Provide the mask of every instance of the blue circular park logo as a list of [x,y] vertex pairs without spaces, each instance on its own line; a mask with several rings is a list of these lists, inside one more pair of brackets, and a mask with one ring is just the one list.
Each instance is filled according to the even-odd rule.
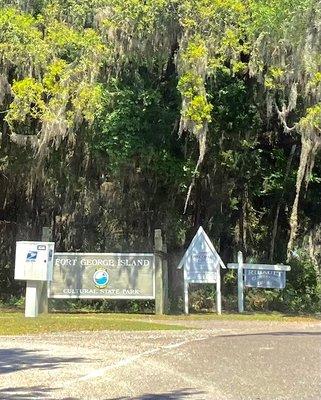
[[93,275],[93,279],[94,283],[97,288],[102,288],[106,287],[109,281],[109,275],[107,271],[103,270],[96,270],[94,274]]

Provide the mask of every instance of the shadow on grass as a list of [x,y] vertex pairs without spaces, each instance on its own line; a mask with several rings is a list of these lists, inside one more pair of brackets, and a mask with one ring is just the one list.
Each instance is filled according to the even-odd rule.
[[62,364],[83,362],[85,359],[78,357],[49,357],[45,354],[41,354],[41,350],[30,350],[15,348],[11,348],[7,349],[0,349],[0,374],[4,374],[12,372],[30,369],[50,369],[59,368]]
[[106,400],[172,400],[187,399],[188,397],[197,395],[200,396],[206,392],[200,391],[198,391],[194,389],[181,389],[179,390],[175,390],[170,392],[155,394],[144,394],[137,397],[122,397],[106,398]]

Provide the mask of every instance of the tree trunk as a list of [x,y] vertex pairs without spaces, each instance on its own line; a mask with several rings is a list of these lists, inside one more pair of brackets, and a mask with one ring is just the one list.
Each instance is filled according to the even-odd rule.
[[296,149],[296,144],[293,144],[291,150],[287,164],[286,169],[283,185],[283,189],[278,203],[274,220],[271,242],[270,253],[270,262],[273,262],[275,247],[275,243],[277,232],[279,215],[281,206],[283,201],[286,183],[288,179],[293,159],[294,154]]
[[303,181],[306,174],[306,170],[308,165],[308,161],[309,155],[312,149],[312,144],[311,140],[302,138],[302,147],[300,156],[300,160],[296,183],[296,193],[294,201],[290,218],[290,236],[287,248],[287,260],[289,260],[292,251],[294,247],[296,236],[297,238],[298,220],[298,208],[300,195]]

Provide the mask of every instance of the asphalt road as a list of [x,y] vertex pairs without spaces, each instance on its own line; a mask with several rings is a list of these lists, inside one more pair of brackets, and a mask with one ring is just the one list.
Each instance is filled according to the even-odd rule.
[[158,400],[162,399],[179,400],[246,400],[321,400],[321,327],[319,323],[296,323],[199,321],[189,323],[200,325],[201,330],[146,332],[94,332],[66,333],[9,337],[0,336],[0,400],[52,399],[77,400],[83,399],[102,400]]

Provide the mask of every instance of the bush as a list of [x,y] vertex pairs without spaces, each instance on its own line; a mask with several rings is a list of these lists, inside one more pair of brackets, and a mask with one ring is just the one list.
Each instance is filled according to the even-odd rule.
[[222,309],[229,312],[236,312],[238,309],[238,304],[237,293],[236,291],[223,296],[222,297]]
[[250,311],[271,311],[276,310],[275,303],[276,299],[280,296],[280,290],[276,289],[270,289],[266,290],[262,289],[247,289],[245,293],[245,310]]
[[190,309],[197,312],[204,311],[213,311],[215,308],[216,300],[215,289],[213,284],[204,284],[200,285],[196,284],[190,284],[189,305]]
[[290,260],[291,270],[287,275],[287,285],[284,291],[279,298],[279,302],[282,302],[288,311],[299,312],[321,312],[321,285],[319,272],[306,252],[302,250],[297,253],[297,255]]
[[321,311],[321,286],[319,273],[309,256],[305,251],[301,250],[290,261],[291,271],[286,273],[286,287],[282,290],[247,289],[245,294],[246,302],[246,309],[250,311],[259,311],[257,310],[267,311],[294,312],[313,313]]
[[96,300],[68,299],[50,299],[50,309],[55,311],[74,312],[116,312],[139,313],[149,313],[154,312],[154,300],[120,300],[108,299]]
[[1,300],[0,298],[0,308],[12,308],[23,309],[25,304],[25,297],[11,296],[4,300]]

